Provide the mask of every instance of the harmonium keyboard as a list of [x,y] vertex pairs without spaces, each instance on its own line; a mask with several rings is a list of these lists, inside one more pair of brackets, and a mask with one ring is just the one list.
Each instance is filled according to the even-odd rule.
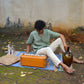
[[24,66],[39,67],[44,68],[45,68],[46,64],[46,62],[47,56],[41,55],[29,54],[22,54],[21,57],[21,65]]

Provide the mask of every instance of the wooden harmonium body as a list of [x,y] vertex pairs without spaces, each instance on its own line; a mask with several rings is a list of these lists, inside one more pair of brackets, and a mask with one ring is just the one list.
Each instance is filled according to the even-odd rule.
[[22,54],[21,57],[21,65],[23,66],[27,66],[38,67],[45,68],[46,64],[46,62],[47,56],[41,55],[37,56],[39,55],[29,54]]

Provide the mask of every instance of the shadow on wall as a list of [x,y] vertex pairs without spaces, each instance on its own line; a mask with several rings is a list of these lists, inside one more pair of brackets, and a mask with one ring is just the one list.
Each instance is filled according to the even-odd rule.
[[9,17],[6,19],[6,22],[4,26],[5,28],[10,27],[24,27],[24,25],[25,24],[21,23],[21,19],[19,18],[18,17],[18,22],[12,22]]
[[[20,18],[19,17],[17,23],[15,20],[14,22],[10,20],[10,17],[7,17],[6,22],[2,28],[0,28],[0,33],[5,33],[10,34],[8,33],[13,34],[20,34],[25,32],[28,36],[30,32],[34,30],[34,24],[35,23],[31,22],[26,23],[28,22],[22,22]],[[52,24],[50,23],[46,23],[46,28],[52,30]],[[24,25],[25,24],[27,25]]]

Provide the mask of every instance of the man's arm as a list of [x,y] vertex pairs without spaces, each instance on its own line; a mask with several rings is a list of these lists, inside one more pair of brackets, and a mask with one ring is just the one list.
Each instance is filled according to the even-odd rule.
[[65,51],[67,51],[67,46],[65,38],[63,34],[59,34],[59,36],[61,39],[63,43]]
[[26,52],[28,55],[30,48],[30,46],[32,45],[27,44],[27,48]]

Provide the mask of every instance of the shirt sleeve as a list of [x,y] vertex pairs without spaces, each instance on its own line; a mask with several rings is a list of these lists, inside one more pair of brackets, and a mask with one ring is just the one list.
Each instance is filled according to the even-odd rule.
[[58,38],[58,37],[60,33],[54,32],[50,30],[48,31],[50,35],[50,38]]
[[26,44],[32,44],[33,42],[33,36],[32,32],[31,32],[27,41],[26,40]]

